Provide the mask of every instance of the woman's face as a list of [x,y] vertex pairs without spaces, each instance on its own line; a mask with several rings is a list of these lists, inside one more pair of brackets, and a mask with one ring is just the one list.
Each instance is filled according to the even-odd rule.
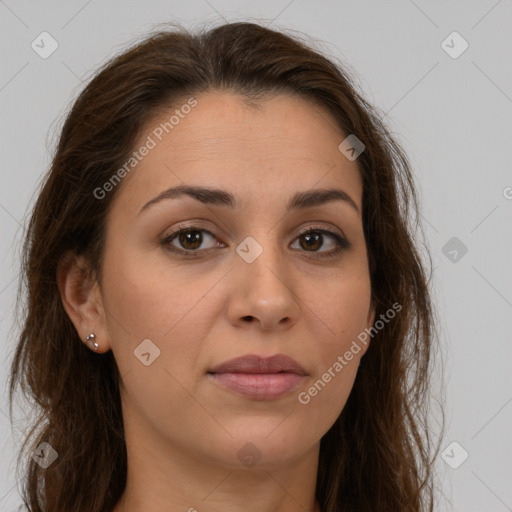
[[[290,463],[317,452],[320,440],[340,414],[349,395],[365,345],[348,360],[344,356],[362,331],[372,324],[371,291],[362,221],[362,185],[356,161],[349,161],[337,148],[348,134],[341,133],[329,115],[301,99],[281,95],[249,107],[233,94],[217,92],[196,96],[197,105],[187,109],[177,105],[149,123],[135,147],[140,159],[123,180],[108,216],[101,296],[105,317],[94,329],[102,350],[112,349],[119,368],[126,435],[139,440],[154,457],[184,455],[228,467],[257,464],[264,469]],[[304,371],[277,357],[272,364],[253,358],[211,372],[222,363],[244,356],[271,357],[280,354],[293,359]],[[210,192],[176,193],[174,187],[206,187]],[[325,189],[336,189],[343,192],[324,196]]]

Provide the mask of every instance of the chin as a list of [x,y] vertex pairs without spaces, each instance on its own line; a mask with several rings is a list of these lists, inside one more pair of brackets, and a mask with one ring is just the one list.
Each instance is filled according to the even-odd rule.
[[299,459],[318,444],[321,436],[310,432],[306,437],[304,428],[289,429],[279,425],[278,421],[255,423],[249,425],[239,425],[239,432],[229,431],[233,437],[226,436],[222,439],[211,440],[210,447],[215,446],[216,450],[211,456],[232,469],[256,468],[267,470],[293,463]]

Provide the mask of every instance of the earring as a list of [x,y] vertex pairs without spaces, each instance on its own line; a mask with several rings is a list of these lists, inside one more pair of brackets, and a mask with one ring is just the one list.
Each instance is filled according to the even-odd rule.
[[99,347],[99,345],[95,340],[94,342],[95,336],[93,332],[86,337],[86,341],[89,342],[91,342],[94,346],[94,350],[97,351]]

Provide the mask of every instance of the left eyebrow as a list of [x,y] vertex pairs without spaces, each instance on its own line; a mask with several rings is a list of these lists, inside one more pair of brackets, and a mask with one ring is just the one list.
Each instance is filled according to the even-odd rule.
[[287,206],[287,211],[299,209],[303,209],[321,205],[329,202],[338,201],[343,201],[350,205],[359,215],[359,208],[353,199],[344,191],[340,189],[328,188],[330,189],[313,189],[295,194],[291,199]]
[[[204,204],[209,204],[217,206],[227,206],[232,208],[236,208],[238,204],[233,194],[223,190],[199,186],[183,185],[167,189],[142,206],[139,214],[153,205],[165,199],[174,199],[184,195],[194,198]],[[353,199],[344,191],[340,189],[330,188],[325,189],[312,189],[307,191],[299,192],[292,196],[287,205],[286,211],[310,208],[334,201],[342,201],[351,206],[359,214],[359,208]]]

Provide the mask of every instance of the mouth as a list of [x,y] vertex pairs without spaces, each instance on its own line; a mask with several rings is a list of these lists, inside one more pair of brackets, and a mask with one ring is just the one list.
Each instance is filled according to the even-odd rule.
[[247,355],[230,360],[214,367],[207,372],[209,377],[223,388],[240,395],[257,400],[270,400],[279,398],[288,394],[298,387],[308,374],[301,365],[291,358],[282,354],[278,354],[272,357],[266,358],[255,355]]

